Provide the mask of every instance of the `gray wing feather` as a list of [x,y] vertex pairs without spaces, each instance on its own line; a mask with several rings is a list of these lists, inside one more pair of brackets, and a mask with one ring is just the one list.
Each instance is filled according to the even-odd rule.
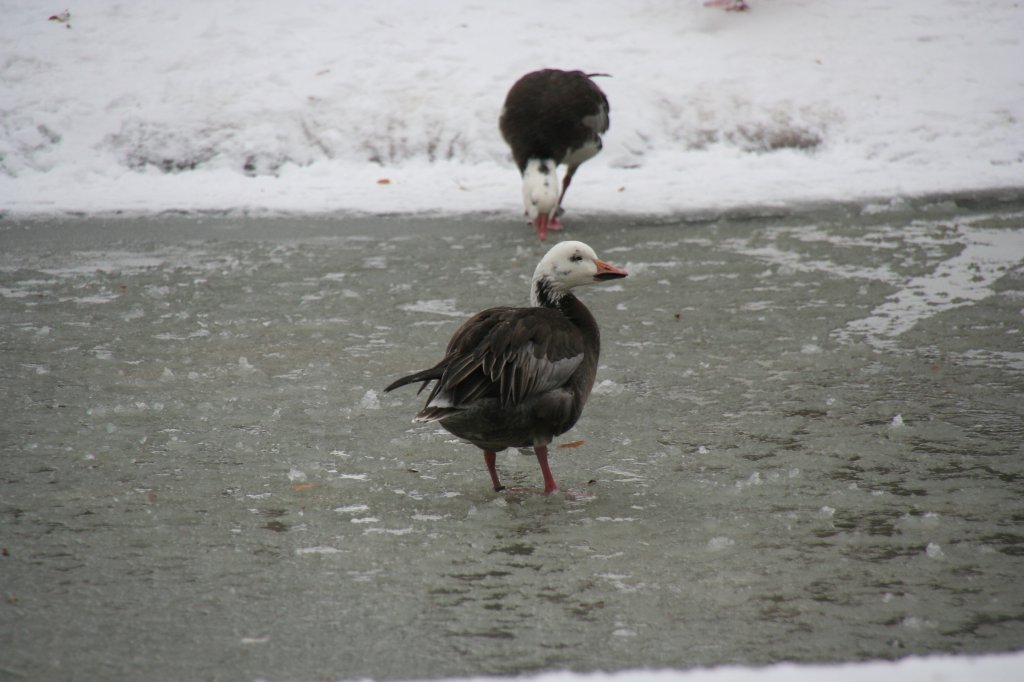
[[459,409],[481,399],[496,398],[504,405],[514,405],[561,386],[568,382],[583,360],[583,346],[577,330],[558,313],[544,309],[505,309],[486,310],[473,318],[456,333],[449,345],[440,380],[435,384],[427,402],[427,408]]
[[565,385],[584,359],[582,352],[570,357],[554,360],[544,357],[537,357],[535,347],[532,343],[520,349],[511,360],[509,370],[502,374],[501,396],[504,403],[518,404],[532,396],[539,395]]

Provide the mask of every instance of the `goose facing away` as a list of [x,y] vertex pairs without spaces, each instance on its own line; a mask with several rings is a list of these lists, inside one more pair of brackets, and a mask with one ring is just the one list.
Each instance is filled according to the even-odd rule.
[[571,292],[577,286],[626,277],[628,273],[599,259],[590,247],[579,241],[565,241],[551,248],[538,265],[531,284],[531,307],[495,307],[480,312],[464,323],[452,336],[443,359],[433,367],[402,377],[383,389],[387,392],[408,384],[422,382],[421,391],[435,381],[423,410],[414,419],[420,422],[438,421],[444,429],[482,449],[495,492],[503,490],[495,465],[496,453],[508,448],[533,447],[544,479],[544,493],[551,493],[558,487],[549,469],[547,447],[553,438],[569,430],[577,422],[594,383],[600,349],[600,337],[597,323],[587,307]]
[[[526,74],[513,85],[507,95],[499,121],[499,128],[521,173],[524,208],[542,241],[546,236],[548,229],[562,229],[557,219],[564,196],[579,165],[596,155],[602,148],[602,135],[609,129],[609,104],[605,95],[591,78],[607,74],[587,74],[581,71],[565,71],[554,69],[544,69]],[[560,189],[557,173],[558,165],[566,165],[567,169]]]

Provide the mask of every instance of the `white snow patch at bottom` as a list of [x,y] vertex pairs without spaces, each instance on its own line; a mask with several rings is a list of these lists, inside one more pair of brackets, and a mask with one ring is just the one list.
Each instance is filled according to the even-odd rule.
[[[564,671],[548,672],[537,675],[508,677],[476,676],[458,678],[460,682],[815,682],[823,680],[830,682],[977,682],[983,680],[1020,680],[1024,675],[1024,652],[977,656],[946,656],[910,657],[896,661],[877,661],[825,664],[782,663],[761,667],[724,666],[681,671],[669,670],[631,670],[609,673],[604,672],[580,673]],[[633,631],[620,628],[619,636],[630,636]]]

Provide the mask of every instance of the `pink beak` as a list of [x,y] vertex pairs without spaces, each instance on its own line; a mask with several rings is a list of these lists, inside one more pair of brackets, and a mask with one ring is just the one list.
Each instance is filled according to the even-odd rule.
[[598,259],[594,261],[597,267],[597,272],[593,278],[600,281],[628,277],[628,273],[624,270]]

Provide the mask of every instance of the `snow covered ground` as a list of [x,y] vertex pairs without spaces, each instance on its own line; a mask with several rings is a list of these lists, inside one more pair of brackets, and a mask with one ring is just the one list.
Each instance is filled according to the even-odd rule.
[[[886,680],[898,680],[902,682],[971,682],[1020,680],[1024,674],[1024,655],[1003,655],[976,658],[960,657],[911,658],[896,662],[879,662],[835,666],[783,664],[761,669],[734,667],[695,670],[684,673],[664,671],[643,671],[609,674],[594,674],[548,673],[526,679],[536,682],[751,682],[818,682],[825,680],[832,682],[878,682]],[[503,678],[489,677],[486,682],[503,682]]]
[[0,26],[0,210],[10,214],[170,210],[274,212],[430,212],[516,215],[521,211],[517,173],[496,127],[506,89],[524,72],[545,66],[611,73],[602,83],[613,110],[604,152],[583,166],[565,204],[570,212],[660,213],[965,191],[1024,186],[1024,11],[1018,3],[971,0],[908,1],[755,0],[749,13],[706,8],[700,0],[643,0],[628,3],[550,2],[484,3],[415,0],[283,3],[269,0],[90,2],[69,4],[66,20],[47,20],[66,6],[8,0]]

